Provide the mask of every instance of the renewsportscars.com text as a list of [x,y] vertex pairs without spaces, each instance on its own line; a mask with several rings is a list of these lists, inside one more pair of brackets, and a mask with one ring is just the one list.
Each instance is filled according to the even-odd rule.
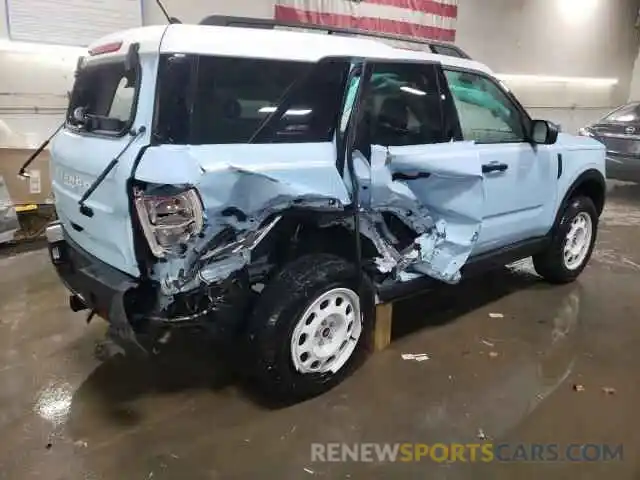
[[312,443],[311,448],[311,462],[372,462],[381,463],[430,461],[440,463],[449,463],[460,462],[464,463],[515,462],[607,462],[623,460],[623,445],[590,443],[558,444],[530,444],[520,443],[516,444],[504,443],[453,444],[437,443],[432,444],[414,443],[363,443],[353,444],[331,443]]

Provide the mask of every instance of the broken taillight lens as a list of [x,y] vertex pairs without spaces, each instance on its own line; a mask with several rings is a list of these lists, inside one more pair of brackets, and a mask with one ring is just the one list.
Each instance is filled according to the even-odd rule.
[[201,201],[197,193],[193,188],[180,193],[169,195],[147,195],[141,190],[135,190],[135,205],[146,239],[153,254],[157,257],[163,257],[175,246],[186,243],[194,236],[200,233],[203,227],[203,210]]

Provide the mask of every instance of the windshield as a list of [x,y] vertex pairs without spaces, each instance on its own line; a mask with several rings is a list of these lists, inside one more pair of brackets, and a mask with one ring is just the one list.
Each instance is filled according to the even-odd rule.
[[632,103],[623,106],[619,108],[605,117],[602,121],[609,122],[636,122],[640,121],[640,103]]
[[[348,70],[349,63],[344,61],[328,62],[321,66],[315,63],[275,60],[225,57],[167,55],[161,60],[159,98],[154,136],[160,143],[189,144],[231,144],[236,143],[317,142],[330,141],[337,121]],[[279,119],[274,119],[268,130],[261,131],[264,125],[287,95],[288,106]]]
[[71,97],[67,117],[67,126],[89,132],[97,132],[111,134],[120,134],[126,131],[133,121],[135,100],[139,82],[139,73],[138,69],[126,71],[124,61],[109,61],[84,66],[79,70]]

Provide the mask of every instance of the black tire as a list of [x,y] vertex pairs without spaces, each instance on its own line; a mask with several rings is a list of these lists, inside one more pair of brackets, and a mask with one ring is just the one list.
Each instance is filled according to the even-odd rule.
[[[243,369],[249,376],[252,386],[265,400],[288,404],[314,397],[331,389],[351,373],[364,359],[371,343],[374,319],[374,289],[369,279],[363,274],[361,283],[356,266],[337,256],[328,254],[311,254],[299,258],[286,265],[267,285],[257,301],[247,327],[247,346]],[[334,373],[301,373],[294,367],[291,344],[295,329],[306,309],[323,294],[335,288],[347,288],[358,294],[362,317],[362,329],[351,355],[341,368]]]
[[[587,265],[592,254],[597,236],[598,224],[598,214],[593,202],[590,198],[583,196],[576,196],[569,200],[555,231],[551,244],[545,251],[533,256],[533,262],[536,272],[549,282],[556,284],[565,284],[574,281],[581,273]],[[567,267],[564,257],[564,249],[573,220],[581,213],[586,213],[591,218],[592,232],[589,246],[583,261],[575,268],[571,269]]]

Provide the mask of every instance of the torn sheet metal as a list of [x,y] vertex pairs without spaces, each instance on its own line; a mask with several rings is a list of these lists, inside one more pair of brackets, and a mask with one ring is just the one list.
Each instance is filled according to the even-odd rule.
[[[392,212],[418,234],[412,249],[401,256],[407,266],[399,271],[399,279],[408,280],[423,274],[450,283],[457,283],[460,278],[460,271],[469,257],[478,238],[482,222],[482,211],[485,197],[482,171],[478,154],[468,147],[472,143],[462,142],[458,144],[431,145],[426,150],[424,146],[390,147],[373,146],[371,161],[371,210],[377,212]],[[383,263],[388,269],[389,260],[388,256]]]
[[[335,166],[335,152],[329,144],[277,145],[248,145],[196,146],[175,147],[169,167],[172,183],[196,187],[202,198],[205,211],[205,221],[202,233],[185,248],[176,250],[154,266],[153,276],[161,285],[159,303],[161,307],[168,305],[174,295],[207,284],[211,285],[223,281],[252,262],[252,249],[277,223],[282,212],[292,209],[339,213],[350,201],[350,182],[342,180]],[[424,275],[452,283],[456,282],[479,234],[484,193],[479,158],[464,144],[457,146],[447,144],[441,149],[435,144],[425,151],[424,147],[373,147],[370,168],[357,157],[356,173],[365,192],[360,205],[360,230],[374,245],[380,255],[374,260],[379,271],[401,281]],[[157,172],[165,170],[163,163],[169,157],[151,147],[145,154],[135,178],[158,185]],[[392,213],[416,233],[415,242],[401,252],[396,247],[397,242],[382,217],[385,212]],[[353,218],[335,221],[353,230]]]
[[169,303],[172,295],[195,288],[202,282],[212,284],[225,279],[251,262],[251,251],[276,223],[279,212],[291,209],[300,209],[325,212],[337,212],[343,210],[350,197],[335,167],[335,152],[331,144],[243,145],[232,145],[175,147],[170,165],[162,166],[167,153],[151,148],[147,150],[135,178],[155,184],[167,183],[158,181],[158,172],[167,167],[174,183],[196,187],[202,199],[205,211],[205,221],[202,233],[182,252],[177,251],[167,256],[166,260],[155,265],[153,275],[161,284],[161,303]]

